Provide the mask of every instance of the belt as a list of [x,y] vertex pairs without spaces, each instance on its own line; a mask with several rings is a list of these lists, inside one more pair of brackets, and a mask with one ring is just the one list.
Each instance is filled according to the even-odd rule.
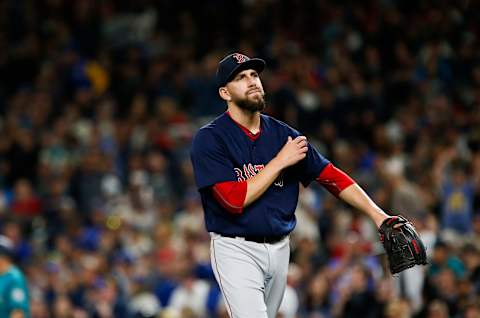
[[273,244],[283,240],[287,235],[267,236],[246,236],[242,237],[233,235],[223,234],[219,234],[224,237],[235,238],[240,238],[246,240],[244,241],[249,241],[259,243],[264,243]]

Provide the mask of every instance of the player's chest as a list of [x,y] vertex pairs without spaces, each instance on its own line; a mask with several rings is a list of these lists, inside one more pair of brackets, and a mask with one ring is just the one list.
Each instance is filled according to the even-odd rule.
[[277,154],[282,147],[274,142],[269,143],[264,140],[257,139],[256,141],[246,140],[242,140],[236,144],[232,144],[229,146],[230,150],[229,154],[234,167],[234,171],[238,180],[244,181],[251,178],[260,172]]
[[273,141],[269,142],[264,138],[260,138],[254,141],[248,140],[243,139],[234,143],[229,144],[229,154],[231,159],[235,166],[241,166],[245,164],[260,165],[265,165],[273,159],[281,148],[279,144]]

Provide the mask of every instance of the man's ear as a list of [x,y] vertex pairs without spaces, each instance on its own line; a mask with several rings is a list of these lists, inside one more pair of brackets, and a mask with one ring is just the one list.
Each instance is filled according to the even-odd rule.
[[226,87],[220,87],[218,91],[221,98],[225,100],[226,101],[230,101],[231,99],[230,93],[228,91]]

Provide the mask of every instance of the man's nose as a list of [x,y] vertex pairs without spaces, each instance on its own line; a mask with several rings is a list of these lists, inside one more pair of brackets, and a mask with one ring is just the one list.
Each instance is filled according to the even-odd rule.
[[256,82],[254,77],[250,76],[248,77],[247,78],[247,82],[249,87],[252,86],[256,86]]

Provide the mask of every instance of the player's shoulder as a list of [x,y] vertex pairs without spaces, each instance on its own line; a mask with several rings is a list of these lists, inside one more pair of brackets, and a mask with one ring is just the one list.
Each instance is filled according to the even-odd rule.
[[22,272],[15,266],[13,266],[3,275],[4,279],[5,279],[11,282],[21,282],[24,280],[24,276]]
[[286,133],[291,134],[300,135],[300,134],[297,130],[286,123],[282,121],[271,116],[265,114],[261,114],[261,116],[265,126],[269,129],[275,129],[280,130]]
[[9,271],[14,278],[19,279],[23,279],[24,276],[22,272],[18,267],[14,266],[13,265]]
[[271,116],[265,114],[261,114],[262,119],[264,123],[269,125],[274,128],[290,129],[294,129],[284,122],[278,119]]
[[196,133],[193,138],[193,143],[200,142],[207,142],[211,140],[215,139],[222,135],[222,131],[224,128],[227,114],[223,113],[204,125],[200,127]]

